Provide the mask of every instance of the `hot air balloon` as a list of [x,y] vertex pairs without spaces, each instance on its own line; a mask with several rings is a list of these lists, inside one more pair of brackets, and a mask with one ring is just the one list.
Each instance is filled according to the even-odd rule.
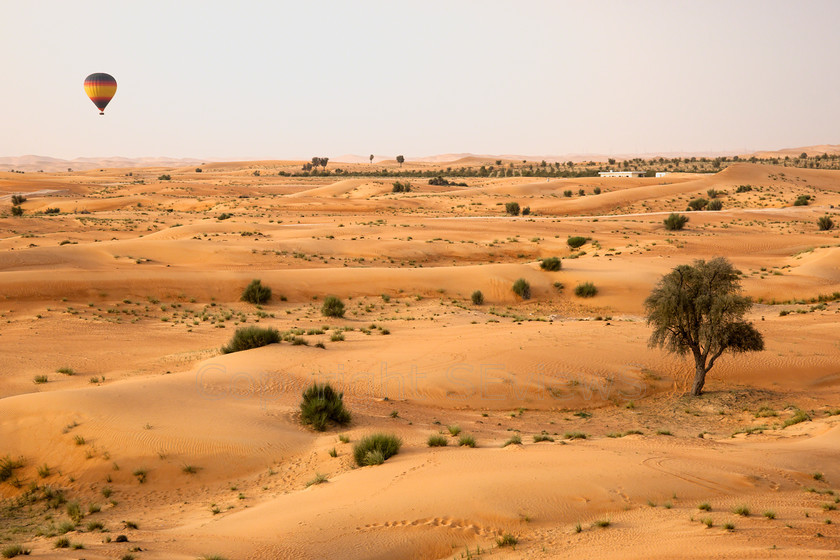
[[106,73],[95,73],[88,76],[84,82],[84,88],[87,95],[100,111],[100,115],[104,115],[104,110],[116,92],[117,86],[116,80],[110,75]]

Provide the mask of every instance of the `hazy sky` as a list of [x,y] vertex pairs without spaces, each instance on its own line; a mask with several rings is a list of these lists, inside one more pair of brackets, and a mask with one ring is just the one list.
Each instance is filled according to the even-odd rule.
[[[764,149],[840,142],[839,1],[678,1],[445,0],[248,2],[244,1],[72,1],[0,0],[0,50],[3,54],[1,156],[32,154],[55,156],[166,156],[210,158],[289,158],[350,153],[417,156],[451,152],[545,154]],[[116,96],[101,117],[82,89],[83,79],[92,72],[110,72],[119,83]]]

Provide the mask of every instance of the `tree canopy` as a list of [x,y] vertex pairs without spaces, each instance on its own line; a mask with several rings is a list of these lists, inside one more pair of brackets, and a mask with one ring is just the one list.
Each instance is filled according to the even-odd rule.
[[743,320],[752,305],[751,299],[741,295],[739,273],[727,259],[719,257],[710,261],[698,260],[692,265],[680,265],[663,277],[645,301],[647,321],[653,328],[649,343],[651,347],[661,347],[680,356],[691,352],[695,361],[695,376],[691,393],[695,395],[701,395],[706,375],[721,355],[727,350],[736,353],[764,350],[763,336],[752,324]]

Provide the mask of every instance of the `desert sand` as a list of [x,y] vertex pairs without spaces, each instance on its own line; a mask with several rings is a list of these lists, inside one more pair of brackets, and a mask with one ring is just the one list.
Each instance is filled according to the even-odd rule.
[[[840,223],[840,172],[741,163],[714,174],[672,174],[661,178],[603,179],[466,178],[467,187],[430,186],[426,179],[411,179],[412,192],[392,193],[392,177],[279,177],[304,163],[263,161],[165,167],[119,168],[0,175],[0,455],[22,463],[1,486],[0,547],[20,542],[37,558],[188,559],[216,555],[231,559],[658,558],[829,558],[840,552],[840,298],[839,230],[819,231],[815,219],[829,213]],[[764,352],[720,358],[701,397],[686,397],[692,363],[648,346],[643,301],[661,276],[674,266],[725,255],[743,272],[743,291],[757,301],[749,316],[767,341]],[[354,419],[349,427],[313,432],[298,421],[301,391],[316,379],[341,388]],[[295,330],[308,344],[281,343],[227,355],[219,350],[244,324]],[[396,433],[404,442],[401,452],[378,467],[355,467],[352,443],[375,431]],[[723,211],[684,213],[687,203],[711,189],[722,191]],[[271,301],[259,307],[239,300],[243,289],[255,277],[274,291]],[[70,527],[66,503],[52,509],[43,495],[46,486],[79,503],[84,518]],[[327,294],[344,300],[345,318],[322,317],[320,307]],[[665,231],[662,221],[673,210],[691,217],[683,231]],[[533,296],[525,302],[510,289],[516,278],[529,280]],[[600,290],[594,298],[575,297],[574,287],[590,281]],[[528,216],[505,216],[504,203],[515,201],[532,211]],[[26,195],[21,218],[8,213],[12,194]],[[458,447],[454,427],[475,437],[476,448]],[[447,447],[429,448],[426,439],[439,431],[451,440]],[[562,256],[562,271],[545,272],[538,261]],[[565,243],[573,234],[591,238],[578,252]],[[60,534],[84,549],[55,549]],[[516,547],[496,544],[505,533],[517,537]],[[423,162],[421,169],[444,169],[452,163]],[[813,197],[808,206],[792,206],[803,193]],[[484,293],[483,306],[469,301],[474,290]],[[342,169],[365,169],[367,164],[341,163]],[[319,473],[329,481],[306,486]],[[523,444],[503,445],[517,433]],[[809,420],[790,423],[801,410]]]

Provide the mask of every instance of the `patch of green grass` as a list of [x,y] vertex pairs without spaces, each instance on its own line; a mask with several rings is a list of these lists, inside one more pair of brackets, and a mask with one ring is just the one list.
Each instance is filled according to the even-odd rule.
[[442,447],[448,445],[448,441],[446,437],[440,434],[433,434],[428,437],[427,444],[430,447]]
[[572,431],[574,432],[567,432],[564,434],[564,438],[567,439],[587,439],[587,435],[585,433],[577,431]]
[[313,485],[323,484],[329,481],[327,475],[316,473],[315,477],[307,482],[306,485],[307,488]]
[[48,377],[45,375],[37,375],[39,376],[35,376],[33,380],[35,384],[43,384],[48,382]]
[[727,531],[732,531],[735,529],[735,525],[733,523],[729,522],[722,524],[723,529]]
[[447,428],[449,432],[453,437],[459,435],[461,431],[461,428],[457,425],[451,425],[447,427]]
[[66,375],[71,376],[75,374],[74,370],[68,367],[61,367],[56,370],[57,373],[60,373]]
[[750,515],[750,510],[748,506],[741,504],[743,505],[738,505],[733,507],[732,512],[740,516],[746,517]]
[[707,528],[709,528],[713,527],[714,523],[712,518],[704,518],[700,520]]
[[546,434],[534,434],[533,439],[534,443],[545,442],[555,442],[554,438]]
[[334,458],[337,457],[337,451],[335,447],[334,447],[329,450],[329,456]]
[[69,538],[65,537],[59,537],[54,544],[54,548],[60,549],[63,548],[69,548],[70,544]]
[[350,439],[348,435],[344,434],[340,434],[339,436],[339,440],[341,443],[345,443],[345,444],[350,442]]
[[11,558],[23,555],[29,555],[32,550],[26,549],[19,545],[12,545],[7,547],[2,550],[2,554],[3,558]]
[[771,520],[776,518],[776,514],[775,511],[769,510],[763,512],[763,516],[768,519],[772,519]]
[[786,419],[783,423],[783,428],[784,428],[800,423],[811,420],[811,417],[804,411],[800,409],[796,409],[794,415],[790,418]]
[[657,430],[656,434],[659,435],[667,436],[671,436],[673,435],[671,431],[666,429],[659,429],[661,430]]
[[515,546],[518,542],[518,538],[513,535],[509,533],[504,533],[501,537],[497,538],[496,542],[499,547],[506,547],[510,546],[515,548]]
[[474,448],[476,444],[475,438],[471,435],[463,434],[459,439],[459,446],[465,446],[469,447]]
[[193,465],[184,465],[182,468],[182,472],[186,474],[191,474],[189,475],[196,474],[200,468]]
[[611,524],[611,520],[607,519],[603,519],[599,520],[596,520],[593,524],[593,526],[601,528],[605,528],[610,526]]
[[712,509],[710,504],[706,502],[705,502],[698,505],[698,509],[704,511],[711,511],[711,509]]
[[514,434],[513,436],[506,441],[503,445],[503,447],[506,447],[510,445],[521,445],[522,443],[521,436],[518,434]]

